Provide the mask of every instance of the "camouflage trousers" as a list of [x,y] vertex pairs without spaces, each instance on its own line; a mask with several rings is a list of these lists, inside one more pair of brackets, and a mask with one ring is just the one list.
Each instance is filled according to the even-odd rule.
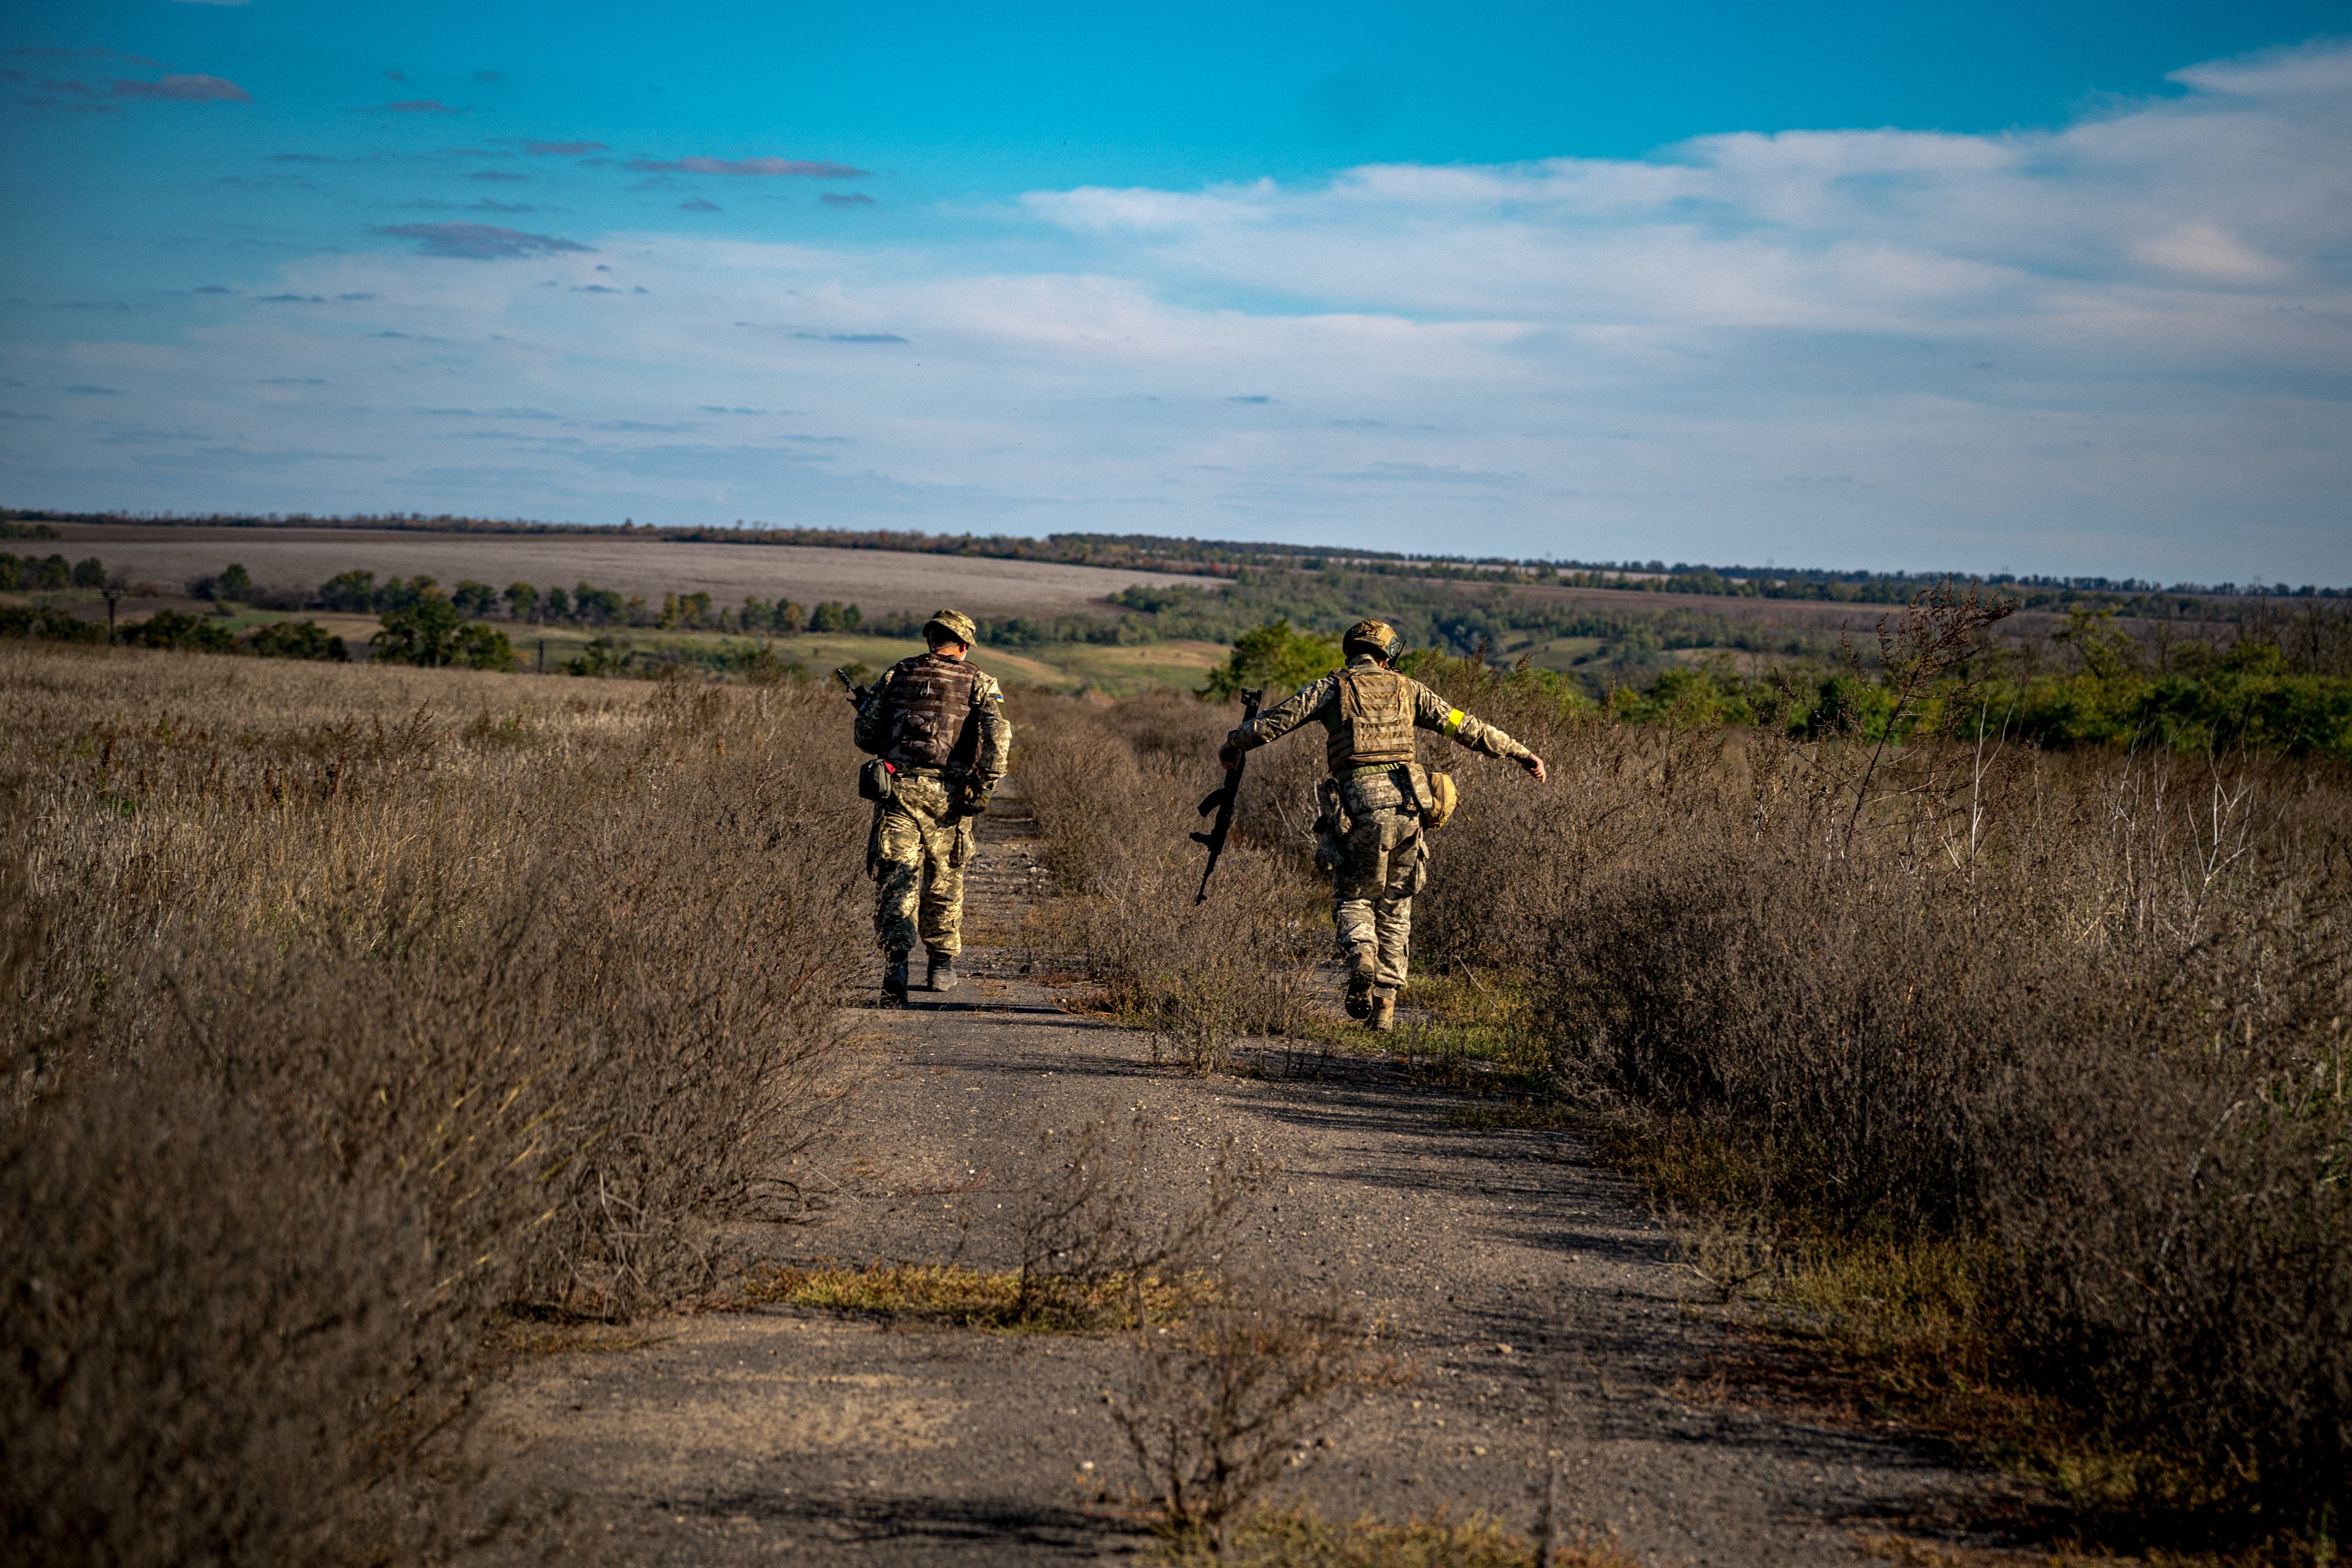
[[876,802],[868,851],[868,870],[877,883],[875,926],[885,953],[908,954],[919,944],[935,956],[960,954],[964,870],[973,846],[973,818],[950,819],[948,789],[937,777],[899,778],[893,798]]
[[1336,936],[1342,954],[1352,968],[1370,958],[1373,968],[1375,995],[1393,997],[1407,979],[1412,898],[1426,882],[1428,849],[1418,813],[1403,806],[1378,806],[1350,813],[1348,832],[1328,831],[1320,839],[1318,859],[1332,873]]

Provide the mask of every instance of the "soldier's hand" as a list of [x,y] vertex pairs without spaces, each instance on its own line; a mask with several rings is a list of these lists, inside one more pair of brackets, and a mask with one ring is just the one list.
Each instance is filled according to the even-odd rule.
[[1237,769],[1241,763],[1241,751],[1236,743],[1227,739],[1220,747],[1217,757],[1220,766],[1228,772]]
[[1531,753],[1519,763],[1539,784],[1548,780],[1548,771],[1546,764],[1541,757]]

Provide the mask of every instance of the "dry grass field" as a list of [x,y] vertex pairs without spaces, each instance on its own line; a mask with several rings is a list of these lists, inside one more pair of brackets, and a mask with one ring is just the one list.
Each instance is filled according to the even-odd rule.
[[750,596],[809,603],[830,600],[858,603],[867,613],[925,612],[950,603],[980,616],[1079,612],[1131,583],[1204,583],[1213,580],[1060,564],[810,547],[708,544],[588,535],[494,535],[352,529],[183,528],[100,524],[58,524],[58,549],[76,558],[93,553],[128,580],[174,587],[238,561],[263,588],[310,588],[354,568],[385,577],[433,576],[446,588],[469,579],[499,588],[520,580],[542,588],[583,581],[657,601],[663,593],[706,591],[728,606]]
[[778,1176],[822,1118],[844,979],[864,948],[860,813],[838,702],[812,687],[544,680],[438,670],[307,664],[15,643],[0,649],[0,687],[12,722],[0,740],[0,1293],[8,1347],[0,1378],[0,1514],[26,1560],[122,1563],[408,1561],[441,1557],[538,1526],[500,1513],[466,1437],[487,1333],[503,1317],[626,1317],[711,1280],[721,1220],[790,1215],[796,1192]]
[[[836,1112],[834,1069],[871,966],[860,807],[839,695],[806,682],[593,681],[12,642],[0,647],[0,1068],[1,1515],[34,1560],[115,1563],[428,1561],[562,1551],[566,1522],[509,1498],[472,1417],[503,1332],[634,1318],[711,1287],[749,1225],[797,1213],[793,1160]],[[2321,1563],[2352,1500],[2352,785],[2328,763],[1696,731],[1603,722],[1510,671],[1436,660],[1426,678],[1550,758],[1550,786],[1454,752],[1467,796],[1416,904],[1407,1025],[1381,1058],[1453,1094],[1466,1131],[1589,1124],[1678,1218],[1692,1277],[1820,1375],[1851,1418],[1912,1423],[2021,1471],[2051,1506],[2036,1528],[2104,1552],[2209,1552],[2228,1562]],[[1117,703],[1019,695],[1013,796],[1034,809],[1039,909],[1024,939],[1038,964],[1084,975],[1100,1012],[1151,1032],[1154,1072],[1218,1072],[1249,1040],[1310,1058],[1360,1043],[1319,1001],[1330,937],[1306,835],[1320,748],[1306,737],[1254,756],[1236,841],[1202,904],[1192,806],[1231,712],[1160,690]],[[944,1013],[939,1049],[976,1070],[966,1024]]]

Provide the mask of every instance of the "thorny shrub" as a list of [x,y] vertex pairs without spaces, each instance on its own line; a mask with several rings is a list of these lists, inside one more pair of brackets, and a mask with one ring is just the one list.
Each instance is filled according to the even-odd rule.
[[373,1560],[453,1552],[479,1531],[456,1460],[476,1346],[499,1311],[626,1315],[709,1278],[714,1217],[791,1210],[773,1173],[816,1125],[845,956],[858,949],[849,758],[830,706],[794,689],[568,688],[452,673],[247,664],[26,648],[0,653],[13,724],[0,744],[9,840],[0,1124],[0,1284],[9,1343],[0,1406],[12,1452],[0,1491],[10,1536],[54,1562]]

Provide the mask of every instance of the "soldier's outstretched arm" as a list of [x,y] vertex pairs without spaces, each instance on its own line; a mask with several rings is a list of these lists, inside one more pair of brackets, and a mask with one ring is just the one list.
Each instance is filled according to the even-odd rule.
[[1232,767],[1231,758],[1273,742],[1320,713],[1325,706],[1335,699],[1339,683],[1335,674],[1314,681],[1275,706],[1260,712],[1255,719],[1231,732],[1220,754]]
[[1452,706],[1429,687],[1415,683],[1415,726],[1442,733],[1469,749],[1520,765],[1539,783],[1549,779],[1545,760],[1499,728]]

